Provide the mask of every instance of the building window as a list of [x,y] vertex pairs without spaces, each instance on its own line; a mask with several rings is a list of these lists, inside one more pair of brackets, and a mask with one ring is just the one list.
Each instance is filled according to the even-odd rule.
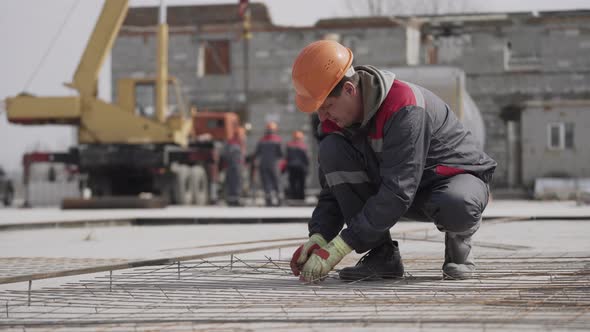
[[[157,103],[156,90],[156,82],[148,82],[144,83],[137,83],[135,86],[135,114],[143,117],[152,118],[156,118]],[[169,82],[167,88],[167,95],[166,114],[171,115],[179,115],[183,112],[184,106],[181,105],[182,99],[176,88],[177,86],[171,82]]]
[[229,40],[202,40],[199,46],[198,55],[197,76],[200,77],[207,75],[229,75],[231,70],[230,57],[230,45]]
[[574,149],[574,123],[568,123],[560,122],[558,123],[552,123],[548,124],[547,128],[548,138],[548,149],[555,150]]
[[565,148],[568,149],[573,149],[574,147],[574,123],[565,123],[564,125],[565,135],[564,133],[565,143]]
[[507,40],[504,46],[504,67],[505,71],[513,71],[517,72],[522,71],[539,71],[541,68],[541,59],[540,55],[541,46],[537,36],[539,34],[535,30],[525,29],[520,32],[512,33],[510,40]]
[[142,84],[140,83],[135,85],[135,113],[143,117],[154,118],[156,110],[156,98],[155,83],[148,83]]

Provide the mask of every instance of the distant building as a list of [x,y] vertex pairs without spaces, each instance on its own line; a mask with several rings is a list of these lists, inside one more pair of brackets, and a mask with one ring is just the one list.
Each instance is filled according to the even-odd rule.
[[536,101],[527,103],[521,115],[522,127],[522,176],[523,184],[530,188],[534,183],[535,179],[551,177],[566,178],[590,178],[590,130],[590,100],[557,100],[555,101]]
[[[486,151],[499,162],[493,185],[515,187],[532,185],[529,178],[522,178],[529,173],[531,162],[527,153],[520,153],[525,148],[522,142],[525,137],[524,129],[540,125],[533,115],[521,119],[521,112],[529,100],[573,99],[586,99],[590,97],[590,11],[565,11],[559,12],[524,13],[430,17],[423,26],[425,62],[453,65],[463,68],[467,74],[467,88],[483,114],[486,125],[487,141]],[[547,136],[535,136],[539,141],[533,144],[546,144]],[[547,130],[542,126],[537,129],[545,135]],[[571,171],[571,176],[582,176]]]
[[[466,87],[481,111],[486,125],[486,151],[499,162],[493,186],[497,187],[529,185],[523,178],[527,155],[518,153],[522,150],[521,126],[526,127],[522,113],[528,100],[573,99],[589,99],[590,93],[590,11],[576,11],[500,14],[481,14],[409,17],[338,18],[318,21],[314,26],[299,28],[274,26],[264,4],[251,4],[252,37],[246,46],[242,39],[242,22],[238,15],[237,5],[168,7],[170,31],[169,72],[181,79],[189,102],[200,108],[215,111],[235,111],[252,124],[252,137],[261,137],[265,122],[272,120],[280,123],[280,134],[286,139],[293,130],[303,130],[310,144],[313,132],[310,116],[296,111],[290,79],[291,65],[299,50],[312,41],[324,38],[334,38],[353,50],[356,64],[371,64],[382,67],[434,64],[455,66],[465,70],[467,77]],[[113,80],[126,76],[154,74],[155,69],[155,29],[151,28],[157,23],[157,8],[131,8],[115,44],[112,57]]]

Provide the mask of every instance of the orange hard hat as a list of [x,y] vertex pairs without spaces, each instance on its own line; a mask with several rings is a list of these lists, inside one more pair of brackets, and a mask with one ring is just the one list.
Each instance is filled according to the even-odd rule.
[[294,88],[296,92],[295,102],[300,111],[307,113],[316,111],[321,105],[332,90],[351,68],[353,57],[352,51],[337,42],[329,40],[321,40],[312,43],[305,47],[299,54],[295,60],[292,70],[292,79]]
[[293,132],[292,136],[294,140],[302,140],[304,137],[304,135],[302,131],[298,131],[298,130]]
[[277,131],[278,127],[277,123],[273,121],[271,121],[266,124],[266,129],[273,132]]

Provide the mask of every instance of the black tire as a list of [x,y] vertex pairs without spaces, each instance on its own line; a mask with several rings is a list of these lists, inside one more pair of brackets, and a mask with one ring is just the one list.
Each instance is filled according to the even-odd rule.
[[92,197],[103,197],[112,195],[112,189],[111,180],[107,176],[101,175],[91,175],[91,177],[89,180],[89,186],[91,190]]
[[172,202],[173,204],[188,205],[193,203],[194,199],[194,177],[191,173],[191,170],[187,165],[174,164],[170,167],[173,174],[172,186],[171,190]]
[[208,204],[209,199],[209,195],[208,178],[205,169],[201,166],[198,165],[191,167],[191,175],[193,179],[193,203],[198,206],[203,206]]

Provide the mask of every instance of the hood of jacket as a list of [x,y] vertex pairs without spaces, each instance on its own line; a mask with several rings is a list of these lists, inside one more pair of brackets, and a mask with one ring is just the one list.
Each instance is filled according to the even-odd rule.
[[367,65],[365,66],[355,66],[354,68],[359,76],[359,85],[361,89],[363,108],[363,119],[360,128],[365,127],[378,110],[385,99],[395,79],[395,74],[384,70],[380,70],[373,66]]

